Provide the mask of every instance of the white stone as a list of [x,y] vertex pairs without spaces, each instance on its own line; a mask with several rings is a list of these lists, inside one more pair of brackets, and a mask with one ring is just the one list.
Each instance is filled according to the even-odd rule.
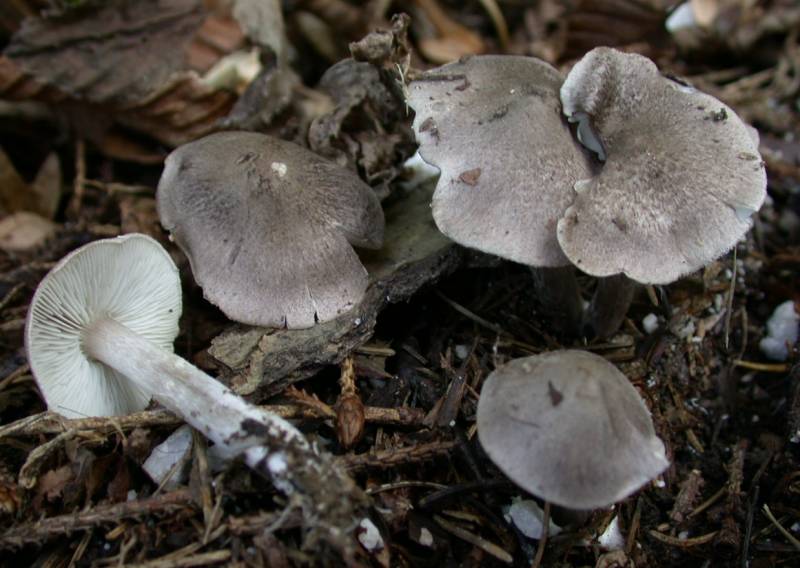
[[603,549],[608,551],[624,549],[626,543],[619,526],[618,516],[614,516],[604,532],[597,538],[598,545]]
[[[524,500],[520,498],[514,498],[512,502],[504,516],[518,528],[522,534],[531,539],[538,539],[542,538],[544,513],[535,500]],[[549,524],[549,534],[552,536],[561,532],[561,528],[555,524],[551,520]]]
[[[187,458],[192,445],[192,434],[191,429],[187,424],[177,429],[163,442],[154,448],[142,466],[144,470],[157,485],[164,483],[165,489],[174,489],[182,483],[185,477],[185,471],[173,471],[174,466]],[[172,476],[165,483],[166,477],[172,472]]]
[[384,542],[379,530],[371,520],[365,517],[359,524],[360,530],[357,537],[361,545],[368,551],[373,552],[380,550],[384,547]]
[[800,315],[796,312],[793,301],[789,300],[779,305],[767,322],[767,336],[760,341],[759,346],[762,352],[767,358],[777,361],[785,361],[788,357],[789,352],[798,340],[798,327],[800,323]]
[[642,325],[644,330],[647,334],[651,334],[655,332],[659,326],[658,317],[655,313],[650,313],[642,319]]

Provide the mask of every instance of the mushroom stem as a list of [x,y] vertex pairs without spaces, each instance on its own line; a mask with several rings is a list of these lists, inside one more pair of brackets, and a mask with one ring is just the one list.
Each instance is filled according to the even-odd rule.
[[366,507],[366,499],[346,473],[338,468],[328,456],[317,453],[299,431],[286,420],[250,404],[217,381],[180,357],[157,346],[111,318],[105,318],[96,322],[83,333],[82,346],[87,355],[110,367],[153,395],[154,399],[182,417],[230,456],[242,454],[247,465],[259,473],[270,478],[278,489],[287,494],[300,493],[302,509],[327,526],[319,526],[321,537],[342,551],[351,550],[348,527],[355,526],[360,520],[359,509]]
[[562,267],[544,267],[532,268],[535,293],[539,301],[542,313],[550,319],[557,332],[564,335],[573,336],[577,335],[580,329],[583,304],[574,267],[570,266]]
[[623,274],[617,274],[612,276],[598,279],[598,283],[585,317],[584,332],[585,336],[603,339],[609,337],[617,331],[626,315],[631,304],[638,284]]

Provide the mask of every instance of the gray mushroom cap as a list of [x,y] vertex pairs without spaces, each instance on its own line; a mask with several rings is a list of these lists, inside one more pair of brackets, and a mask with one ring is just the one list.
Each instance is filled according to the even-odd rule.
[[637,54],[627,54],[608,48],[595,48],[576,64],[560,89],[565,115],[589,120],[607,157],[600,173],[577,182],[575,199],[558,224],[558,241],[568,258],[582,270],[598,277],[621,273],[641,283],[668,283],[701,267],[730,250],[752,225],[751,215],[759,209],[766,197],[766,174],[758,150],[758,137],[729,107],[714,98],[661,75],[652,61]]
[[352,247],[380,248],[383,237],[384,221],[381,206],[373,191],[354,174],[297,145],[261,134],[223,131],[180,147],[169,155],[157,190],[159,219],[188,257],[196,280],[203,289],[205,297],[235,321],[255,325],[295,328],[311,327],[318,321],[327,321],[352,308],[362,297],[368,282],[367,273]]
[[130,234],[118,238],[92,242],[66,255],[41,281],[31,301],[25,328],[25,344],[29,362],[42,394],[49,408],[67,417],[76,418],[129,414],[145,408],[152,395],[109,367],[87,356],[82,344],[84,334],[96,321],[111,318],[166,351],[172,351],[182,307],[179,273],[171,258],[158,243],[151,238],[140,234]]
[[435,222],[442,232],[460,244],[522,263],[537,266],[563,266],[569,264],[556,240],[556,224],[572,200],[572,187],[576,181],[591,176],[587,154],[573,138],[561,113],[559,94],[562,78],[555,69],[543,61],[521,56],[473,56],[426,72],[409,86],[409,103],[416,113],[413,125],[424,161],[442,169],[432,204]]
[[524,489],[552,503],[575,509],[591,509],[609,505],[626,497],[659,474],[669,465],[662,441],[656,436],[649,412],[635,389],[624,375],[602,357],[584,351],[562,350],[514,360],[495,370],[485,381],[479,399],[477,421],[480,442],[491,459],[513,481]]

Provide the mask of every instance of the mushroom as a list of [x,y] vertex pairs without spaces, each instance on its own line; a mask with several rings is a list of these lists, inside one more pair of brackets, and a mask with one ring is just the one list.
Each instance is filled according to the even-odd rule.
[[657,476],[669,465],[663,443],[656,435],[650,415],[640,396],[624,375],[602,357],[588,352],[573,350],[562,350],[514,360],[496,369],[484,382],[478,403],[477,424],[480,443],[494,463],[514,482],[527,491],[551,503],[572,509],[586,510],[606,506],[623,499]]
[[352,246],[374,249],[381,247],[384,225],[383,212],[373,191],[354,174],[297,145],[264,135],[246,132],[220,132],[179,147],[168,156],[157,191],[158,211],[162,223],[189,259],[195,279],[203,289],[205,297],[220,308],[229,318],[246,324],[275,327],[306,328],[331,319],[355,306],[367,287],[367,274]]
[[[541,61],[517,56],[478,56],[428,71],[410,85],[409,103],[417,112],[414,123],[422,158],[443,170],[433,201],[434,218],[441,231],[461,244],[533,266],[574,266],[601,279],[586,318],[590,334],[607,337],[618,328],[633,297],[635,282],[665,284],[710,262],[731,248],[751,226],[751,217],[765,199],[766,177],[758,150],[758,136],[723,103],[680,82],[662,76],[648,58],[599,47],[578,62],[563,82],[556,70]],[[538,287],[546,302],[562,303],[565,314],[575,314],[578,285],[562,276],[565,270],[540,273],[539,279],[556,281]],[[558,114],[560,109],[577,126],[575,138]],[[593,162],[586,151],[596,154]]]
[[417,112],[413,124],[423,159],[442,170],[432,203],[435,222],[442,232],[460,244],[524,264],[543,269],[535,272],[540,290],[554,296],[546,303],[561,310],[563,318],[577,320],[582,309],[576,281],[569,264],[556,239],[556,224],[572,201],[571,190],[576,181],[592,175],[590,158],[578,142],[574,140],[562,115],[559,94],[562,78],[552,66],[540,60],[519,56],[475,56],[442,66],[422,74],[410,84],[408,103]]
[[68,254],[44,277],[33,297],[26,322],[25,343],[31,368],[49,408],[67,417],[123,414],[142,409],[152,397],[206,436],[230,456],[242,454],[247,465],[270,478],[281,491],[294,494],[297,486],[307,506],[321,515],[326,525],[337,527],[338,535],[326,535],[329,541],[343,538],[341,527],[357,520],[354,511],[364,505],[364,497],[346,474],[334,465],[329,456],[318,454],[296,428],[281,418],[251,405],[214,379],[172,352],[172,342],[177,334],[181,307],[181,290],[178,272],[167,252],[152,238],[137,234],[92,242]]
[[581,270],[597,277],[625,275],[600,284],[594,304],[612,306],[609,296],[621,298],[617,310],[602,309],[590,320],[601,336],[617,328],[632,298],[630,279],[640,283],[665,284],[698,269],[730,250],[752,226],[752,215],[761,207],[766,195],[766,174],[758,149],[758,135],[725,104],[678,81],[663,76],[648,58],[607,48],[596,48],[583,57],[571,70],[560,90],[563,110],[567,116],[589,126],[606,157],[600,172],[574,184],[574,199],[557,224],[558,241],[565,255]]

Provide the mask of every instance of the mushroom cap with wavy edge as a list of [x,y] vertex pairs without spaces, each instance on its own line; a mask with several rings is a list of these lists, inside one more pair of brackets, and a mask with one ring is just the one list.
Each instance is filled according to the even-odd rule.
[[31,369],[49,409],[70,418],[121,415],[141,410],[147,406],[151,396],[121,374],[85,355],[81,344],[84,331],[95,322],[109,317],[165,350],[172,351],[182,309],[179,273],[171,258],[155,240],[142,234],[131,234],[90,243],[68,254],[42,280],[33,297],[28,313],[25,332],[25,344]]
[[716,99],[661,75],[652,61],[639,55],[623,53],[609,48],[595,48],[574,66],[560,90],[565,115],[587,115],[607,155],[601,172],[577,183],[575,200],[558,224],[558,240],[565,254],[580,269],[597,277],[621,273],[641,283],[668,283],[703,266],[730,250],[752,225],[751,216],[760,208],[766,196],[766,175],[758,149],[757,135],[727,106]]
[[306,328],[350,310],[362,297],[368,282],[367,273],[352,247],[379,248],[383,240],[384,219],[380,203],[370,188],[353,173],[295,144],[260,134],[244,132],[219,132],[180,147],[169,155],[156,193],[160,221],[188,257],[195,278],[207,298],[233,320],[247,324],[275,327]]
[[561,350],[511,361],[492,372],[483,384],[477,411],[477,423],[480,442],[492,461],[513,481],[527,491],[552,503],[574,509],[586,510],[605,506],[623,499],[657,476],[669,465],[662,441],[656,436],[649,412],[635,389],[621,372],[600,356],[585,351]]
[[563,79],[555,69],[543,61],[521,56],[474,56],[427,71],[409,85],[409,105],[417,112],[413,124],[423,159],[442,171],[432,202],[434,221],[444,234],[463,245],[532,266],[562,266],[570,264],[557,243],[556,224],[573,198],[572,187],[577,180],[592,176],[587,153],[573,138],[561,111],[559,89]]

